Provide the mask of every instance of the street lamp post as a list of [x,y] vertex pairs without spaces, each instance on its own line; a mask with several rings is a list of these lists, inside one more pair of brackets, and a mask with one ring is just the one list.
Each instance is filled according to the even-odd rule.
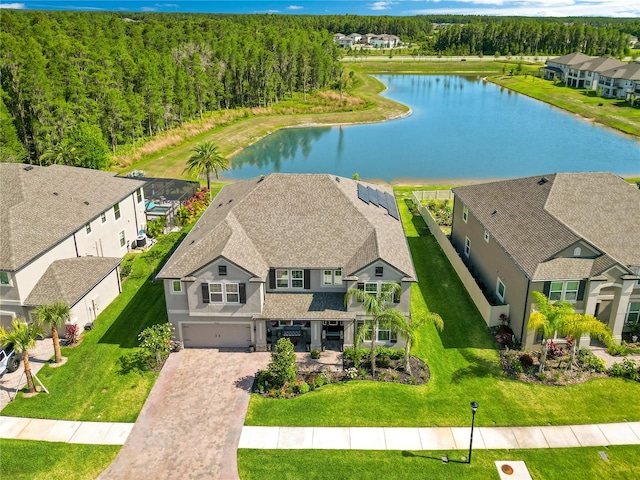
[[477,402],[474,401],[470,403],[470,405],[472,413],[472,423],[471,428],[470,443],[469,452],[468,463],[471,463],[472,453],[473,434],[474,428],[475,415],[477,410],[479,406]]

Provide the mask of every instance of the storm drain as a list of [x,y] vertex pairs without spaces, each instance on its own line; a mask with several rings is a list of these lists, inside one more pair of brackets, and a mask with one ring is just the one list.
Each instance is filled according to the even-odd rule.
[[524,461],[494,461],[501,480],[532,480],[528,470]]

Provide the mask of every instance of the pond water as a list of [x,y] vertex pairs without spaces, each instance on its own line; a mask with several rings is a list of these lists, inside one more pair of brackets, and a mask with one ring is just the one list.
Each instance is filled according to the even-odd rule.
[[246,148],[232,159],[232,169],[225,174],[225,178],[249,178],[274,172],[305,173],[327,173],[350,177],[357,172],[361,178],[394,181],[428,179],[473,179],[506,178],[557,172],[590,171],[610,171],[617,174],[640,176],[640,141],[593,124],[574,115],[474,77],[411,75],[380,75],[379,79],[388,87],[384,95],[411,107],[412,114],[404,118],[382,123],[341,127],[318,127],[283,129]]

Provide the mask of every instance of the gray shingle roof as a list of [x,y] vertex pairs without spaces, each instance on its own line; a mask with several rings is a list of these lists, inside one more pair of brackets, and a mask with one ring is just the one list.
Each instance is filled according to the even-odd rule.
[[626,64],[622,66],[612,68],[608,70],[601,72],[600,75],[602,77],[618,79],[633,80],[640,80],[640,63],[634,63],[632,64]]
[[[539,185],[541,176],[528,177],[456,188],[454,192],[484,226],[529,278],[539,280],[554,278],[566,278],[569,273],[580,278],[597,275],[617,262],[625,266],[640,264],[640,250],[636,241],[640,236],[640,190],[611,173],[559,173],[544,176],[548,181]],[[581,238],[593,245],[605,254],[589,262],[549,261],[561,251],[573,245]]]
[[620,67],[626,65],[626,64],[616,59],[611,58],[607,57],[600,57],[588,60],[578,65],[573,65],[573,67],[580,71],[602,72],[611,69]]
[[[158,275],[159,278],[181,278],[191,275],[221,255],[260,278],[266,278],[269,268],[343,268],[346,277],[380,258],[413,280],[416,276],[401,222],[391,217],[385,209],[359,200],[357,194],[357,182],[350,179],[328,175],[304,174],[272,174],[262,179],[241,181],[224,187],[202,217]],[[379,186],[371,186],[377,189],[393,194],[392,190]]]
[[266,293],[265,298],[264,310],[259,318],[266,318],[276,320],[280,319],[284,320],[293,319],[334,319],[338,320],[351,319],[355,319],[355,313],[347,311],[344,305],[344,294],[340,293],[323,293]]
[[579,52],[575,52],[573,53],[567,54],[563,56],[548,59],[548,62],[552,62],[563,65],[574,65],[590,60],[594,58]]
[[122,258],[98,257],[80,257],[54,261],[45,272],[36,284],[25,301],[25,305],[43,305],[63,301],[72,306],[76,303],[121,263]]
[[15,270],[67,237],[114,204],[144,185],[145,182],[121,177],[116,177],[114,173],[59,165],[44,167],[12,163],[0,163],[0,263],[0,270]]

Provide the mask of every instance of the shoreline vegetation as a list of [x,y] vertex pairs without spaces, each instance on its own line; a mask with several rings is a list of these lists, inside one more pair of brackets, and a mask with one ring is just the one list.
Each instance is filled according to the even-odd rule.
[[[443,61],[428,61],[395,57],[387,61],[365,62],[356,60],[342,59],[351,85],[340,94],[336,90],[308,94],[306,101],[300,94],[267,108],[244,108],[215,112],[202,120],[195,121],[157,136],[123,154],[114,157],[115,169],[123,174],[133,170],[144,170],[149,177],[190,178],[185,171],[186,161],[194,145],[206,141],[214,141],[224,156],[232,157],[246,147],[255,143],[279,129],[312,126],[333,126],[375,123],[397,119],[411,114],[411,108],[381,95],[386,88],[373,74],[430,74],[477,75],[501,87],[507,88],[575,114],[585,120],[640,139],[640,119],[635,108],[625,105],[620,100],[606,99],[586,91],[571,88],[538,78],[533,75],[542,64],[513,59],[476,59],[467,63],[459,60]],[[453,179],[396,179],[392,183],[397,185],[451,183]],[[472,183],[471,179],[456,179],[455,183]],[[522,74],[513,76],[508,73],[519,68]]]

